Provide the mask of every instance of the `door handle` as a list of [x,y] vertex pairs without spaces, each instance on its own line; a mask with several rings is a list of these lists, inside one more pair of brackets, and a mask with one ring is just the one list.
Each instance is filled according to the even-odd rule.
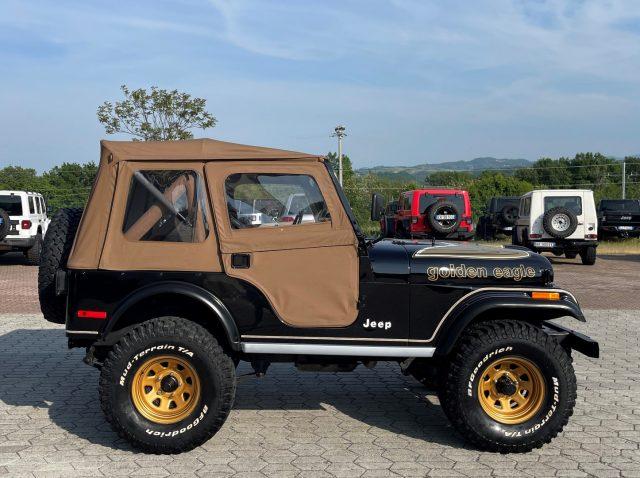
[[250,268],[251,258],[250,254],[246,253],[233,253],[231,256],[231,264],[232,268],[239,269],[246,269]]

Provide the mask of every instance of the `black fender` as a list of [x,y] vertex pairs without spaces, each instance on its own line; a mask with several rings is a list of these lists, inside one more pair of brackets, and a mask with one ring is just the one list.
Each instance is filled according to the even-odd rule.
[[436,336],[436,350],[435,355],[441,356],[450,354],[463,331],[476,319],[481,316],[485,319],[513,318],[542,323],[551,319],[569,316],[583,322],[586,320],[578,304],[573,296],[567,292],[555,289],[538,289],[542,291],[560,292],[560,300],[543,300],[533,299],[528,291],[494,291],[490,290],[478,292],[468,299],[460,302],[449,314]]
[[151,297],[168,293],[182,295],[196,300],[208,308],[211,312],[219,321],[226,334],[229,345],[235,351],[240,350],[240,335],[236,324],[231,313],[221,300],[215,295],[203,288],[193,284],[177,281],[167,281],[143,287],[135,291],[125,298],[113,313],[102,334],[104,338],[111,332],[122,317],[130,308],[143,300]]

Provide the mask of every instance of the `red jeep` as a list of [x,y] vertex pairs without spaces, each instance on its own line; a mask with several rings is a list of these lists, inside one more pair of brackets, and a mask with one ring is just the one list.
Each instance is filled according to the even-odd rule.
[[419,189],[401,193],[396,211],[393,217],[394,230],[386,232],[386,236],[393,236],[402,238],[425,237],[432,237],[461,240],[470,240],[473,236],[472,212],[468,191],[453,189]]

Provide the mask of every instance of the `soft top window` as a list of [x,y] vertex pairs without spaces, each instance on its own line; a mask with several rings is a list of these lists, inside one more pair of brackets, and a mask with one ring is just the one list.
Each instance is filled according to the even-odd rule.
[[324,222],[331,221],[326,204],[315,179],[308,175],[282,174],[239,173],[230,175],[225,182],[229,218],[233,229],[238,229],[294,225]]
[[127,239],[137,241],[192,242],[201,242],[208,236],[208,226],[203,181],[195,171],[183,170],[141,170],[134,173],[131,182],[123,226],[123,231]]
[[600,204],[600,209],[603,211],[611,211],[634,212],[640,212],[640,201],[636,200],[602,200]]
[[11,216],[21,216],[23,213],[21,197],[16,195],[0,195],[0,208],[7,212]]
[[544,211],[546,212],[553,208],[559,207],[563,207],[568,209],[578,215],[582,215],[582,198],[579,196],[548,196],[544,198]]

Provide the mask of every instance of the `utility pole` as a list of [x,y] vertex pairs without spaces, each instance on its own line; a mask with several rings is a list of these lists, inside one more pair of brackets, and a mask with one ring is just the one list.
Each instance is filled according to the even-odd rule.
[[622,199],[626,199],[626,163],[623,159],[622,168]]
[[338,150],[339,170],[338,179],[341,186],[343,185],[343,166],[342,145],[342,141],[343,137],[347,136],[345,132],[345,126],[339,125],[335,127],[332,137],[338,137]]

